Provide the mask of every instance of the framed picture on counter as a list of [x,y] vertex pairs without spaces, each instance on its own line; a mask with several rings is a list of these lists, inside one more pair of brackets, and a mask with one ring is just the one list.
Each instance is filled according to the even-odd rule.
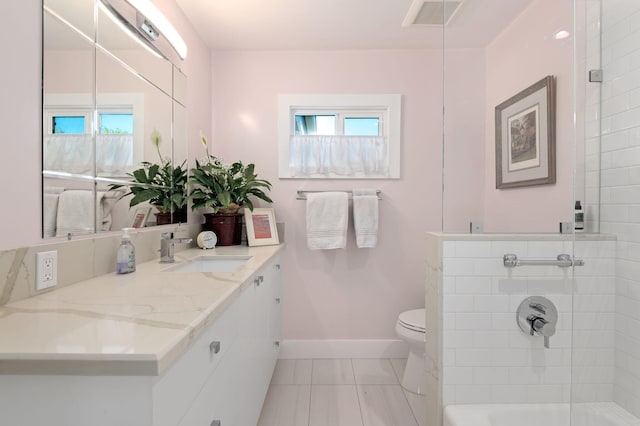
[[152,207],[146,206],[148,207],[138,207],[135,211],[131,224],[130,228],[142,228],[146,226],[146,223]]
[[280,243],[279,242],[276,225],[274,209],[272,208],[256,208],[252,211],[247,208],[244,209],[247,237],[249,246],[275,245]]

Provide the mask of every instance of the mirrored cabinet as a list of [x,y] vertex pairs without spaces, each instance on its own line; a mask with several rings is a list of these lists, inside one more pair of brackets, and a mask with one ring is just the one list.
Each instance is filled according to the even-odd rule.
[[186,202],[166,202],[167,198],[176,200],[175,194],[186,191],[186,76],[179,68],[180,60],[159,31],[142,13],[121,0],[45,0],[43,7],[43,195],[43,238],[66,237],[115,230],[125,227],[140,227],[186,220]]

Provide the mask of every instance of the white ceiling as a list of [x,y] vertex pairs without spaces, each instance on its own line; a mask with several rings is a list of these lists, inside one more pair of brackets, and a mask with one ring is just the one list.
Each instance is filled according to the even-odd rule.
[[[207,45],[213,49],[232,49],[251,50],[274,49],[405,49],[435,47],[442,46],[443,28],[418,26],[403,28],[401,24],[413,0],[176,0]],[[446,45],[450,47],[484,47],[534,0],[466,0],[446,28]]]

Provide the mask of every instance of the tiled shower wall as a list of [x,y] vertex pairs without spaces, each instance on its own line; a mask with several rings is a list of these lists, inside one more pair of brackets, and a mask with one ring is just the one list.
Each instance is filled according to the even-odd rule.
[[[428,237],[431,242],[435,238],[441,241],[442,337],[442,373],[440,377],[443,404],[566,402],[570,401],[573,378],[574,400],[591,401],[611,400],[613,394],[615,278],[615,240],[602,236],[595,241],[582,237],[576,244],[576,257],[585,259],[585,266],[575,268],[575,278],[570,269],[551,266],[504,267],[502,258],[505,253],[516,253],[520,258],[551,259],[562,253],[572,254],[573,246],[570,236],[553,235],[543,236],[438,235]],[[542,337],[532,337],[519,330],[514,316],[518,306],[530,294],[548,297],[558,307],[559,317],[557,331],[550,341],[550,349],[544,349]],[[427,298],[427,311],[438,308]]]
[[615,369],[614,400],[636,416],[640,416],[640,103],[640,2],[633,0],[601,0],[602,64],[604,79],[601,89],[602,100],[601,113],[601,231],[616,235],[618,240],[615,334]]

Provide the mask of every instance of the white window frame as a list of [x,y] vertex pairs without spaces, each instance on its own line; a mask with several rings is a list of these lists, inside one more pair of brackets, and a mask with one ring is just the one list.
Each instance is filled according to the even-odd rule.
[[[281,94],[278,100],[278,124],[279,178],[286,178],[309,179],[320,178],[324,179],[331,178],[347,179],[352,178],[363,179],[400,179],[401,123],[401,95],[397,94]],[[289,168],[289,149],[291,136],[295,134],[295,115],[337,115],[338,136],[343,133],[341,116],[354,117],[378,117],[379,113],[381,130],[380,135],[386,137],[388,141],[388,148],[389,170],[388,175],[383,177],[357,176],[294,176]]]
[[[96,135],[100,135],[97,112],[104,112],[111,113],[124,112],[133,114],[134,138],[131,167],[144,161],[144,141],[143,132],[145,121],[144,110],[144,93],[99,93],[99,103],[96,109],[94,106],[93,95],[84,93],[61,93],[59,94],[44,94],[44,105],[43,124],[49,135],[53,132],[51,116],[74,112],[73,115],[81,115],[87,113],[85,121],[85,126],[90,126],[86,134],[91,134],[95,120]],[[110,177],[111,175],[102,174],[100,175]]]

